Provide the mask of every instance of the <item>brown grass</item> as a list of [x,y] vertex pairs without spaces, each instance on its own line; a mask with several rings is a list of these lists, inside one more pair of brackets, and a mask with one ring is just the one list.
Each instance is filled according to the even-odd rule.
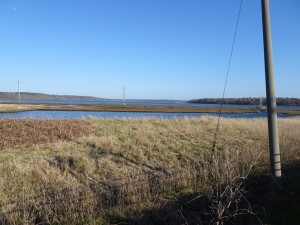
[[[0,103],[0,112],[15,112],[36,110],[65,111],[95,111],[102,112],[100,111],[113,112],[172,112],[195,113],[219,113],[220,108],[212,106],[211,107],[207,106],[167,106],[153,105],[149,106],[145,105],[128,105],[106,104],[78,104],[74,105],[70,104],[54,104],[32,103]],[[254,108],[223,107],[222,113],[256,113],[258,109]],[[277,113],[289,114],[300,115],[300,110],[291,108],[287,109],[283,109],[279,108]]]
[[29,146],[37,144],[47,143],[51,143],[59,141],[68,141],[73,140],[79,137],[86,136],[92,134],[94,129],[90,122],[86,120],[72,120],[62,119],[58,120],[42,119],[0,119],[0,148],[5,148],[19,146]]
[[[268,169],[268,160],[267,123],[266,119],[221,119],[220,134],[217,144],[217,151],[212,155],[212,146],[216,124],[216,118],[208,117],[194,119],[188,118],[168,120],[160,119],[107,119],[69,120],[2,120],[1,135],[11,141],[1,146],[0,167],[0,221],[4,224],[32,224],[36,223],[75,224],[105,224],[112,220],[109,215],[118,216],[130,216],[144,209],[156,207],[162,205],[165,201],[178,192],[191,193],[202,190],[209,190],[214,183],[213,176],[215,169],[225,172],[229,170],[238,175],[243,175],[256,160],[260,161],[254,170]],[[280,145],[282,153],[282,159],[284,163],[300,159],[300,118],[279,119]],[[217,167],[212,169],[211,156],[216,157],[218,161],[227,160],[227,168]],[[24,129],[22,138],[15,128]],[[30,133],[32,138],[26,137],[25,130]],[[54,138],[44,138],[54,132]],[[60,130],[65,130],[63,135],[58,135]]]

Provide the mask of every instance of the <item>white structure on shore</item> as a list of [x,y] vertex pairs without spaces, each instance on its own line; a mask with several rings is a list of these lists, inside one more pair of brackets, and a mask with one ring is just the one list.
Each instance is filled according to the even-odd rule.
[[263,104],[263,99],[264,98],[260,97],[259,103],[257,107],[256,108],[258,109],[257,112],[261,113],[261,110],[265,110],[266,108]]
[[266,108],[263,104],[263,98],[261,97],[260,99],[258,108],[261,109],[266,109]]

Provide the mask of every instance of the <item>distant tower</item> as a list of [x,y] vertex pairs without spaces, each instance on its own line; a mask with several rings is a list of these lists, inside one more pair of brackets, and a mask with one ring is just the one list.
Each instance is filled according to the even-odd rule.
[[123,105],[126,105],[125,100],[125,86],[123,86]]
[[18,78],[18,101],[19,103],[21,98],[20,95],[20,82]]

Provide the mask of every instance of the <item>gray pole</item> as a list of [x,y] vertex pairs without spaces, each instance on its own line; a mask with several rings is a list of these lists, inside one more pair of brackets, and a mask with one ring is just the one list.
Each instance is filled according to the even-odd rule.
[[20,102],[20,83],[18,78],[18,102]]
[[127,104],[125,102],[125,86],[123,86],[123,105]]
[[265,69],[266,89],[267,100],[268,120],[269,144],[270,157],[270,161],[271,173],[273,177],[275,182],[279,182],[281,177],[281,165],[280,156],[279,143],[277,123],[276,98],[275,96],[274,77],[273,64],[272,51],[271,28],[270,21],[269,0],[262,0],[262,14],[263,28],[264,50]]

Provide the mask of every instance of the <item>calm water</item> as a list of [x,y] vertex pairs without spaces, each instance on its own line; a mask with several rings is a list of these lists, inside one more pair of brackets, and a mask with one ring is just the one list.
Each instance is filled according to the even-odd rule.
[[[82,118],[94,117],[105,118],[152,118],[150,117],[170,119],[175,118],[190,117],[213,116],[219,116],[215,113],[164,113],[142,112],[101,112],[79,111],[26,111],[28,112],[6,113],[0,113],[0,118],[37,118],[41,119],[54,118],[65,118],[69,119]],[[267,117],[267,113],[245,113],[243,114],[221,114],[222,117],[231,118],[263,118]],[[279,114],[278,116],[283,118],[288,117],[293,117],[290,115]]]
[[[8,113],[0,113],[0,118],[64,118],[85,118],[90,117],[113,118],[143,118],[147,117],[170,118],[190,117],[213,116],[219,116],[215,113],[163,113],[141,112],[100,112],[78,111],[26,111],[28,112]],[[171,101],[163,100],[159,101],[151,100],[127,100],[125,104],[132,105],[149,105],[172,106],[192,106],[196,107],[203,106],[220,107],[220,104],[197,104],[189,103],[182,101]],[[22,100],[22,102],[35,103],[41,103],[64,104],[121,104],[124,102],[121,100],[114,100],[92,101],[74,101],[52,100]],[[267,117],[266,113],[245,113],[243,114],[222,114],[222,117],[233,118],[252,118]],[[257,105],[222,105],[225,107],[250,108],[255,108]],[[290,115],[285,115],[277,115],[280,117],[290,117]],[[286,107],[289,108],[300,108],[300,105],[295,107]],[[16,100],[9,100],[9,102],[16,102]]]

